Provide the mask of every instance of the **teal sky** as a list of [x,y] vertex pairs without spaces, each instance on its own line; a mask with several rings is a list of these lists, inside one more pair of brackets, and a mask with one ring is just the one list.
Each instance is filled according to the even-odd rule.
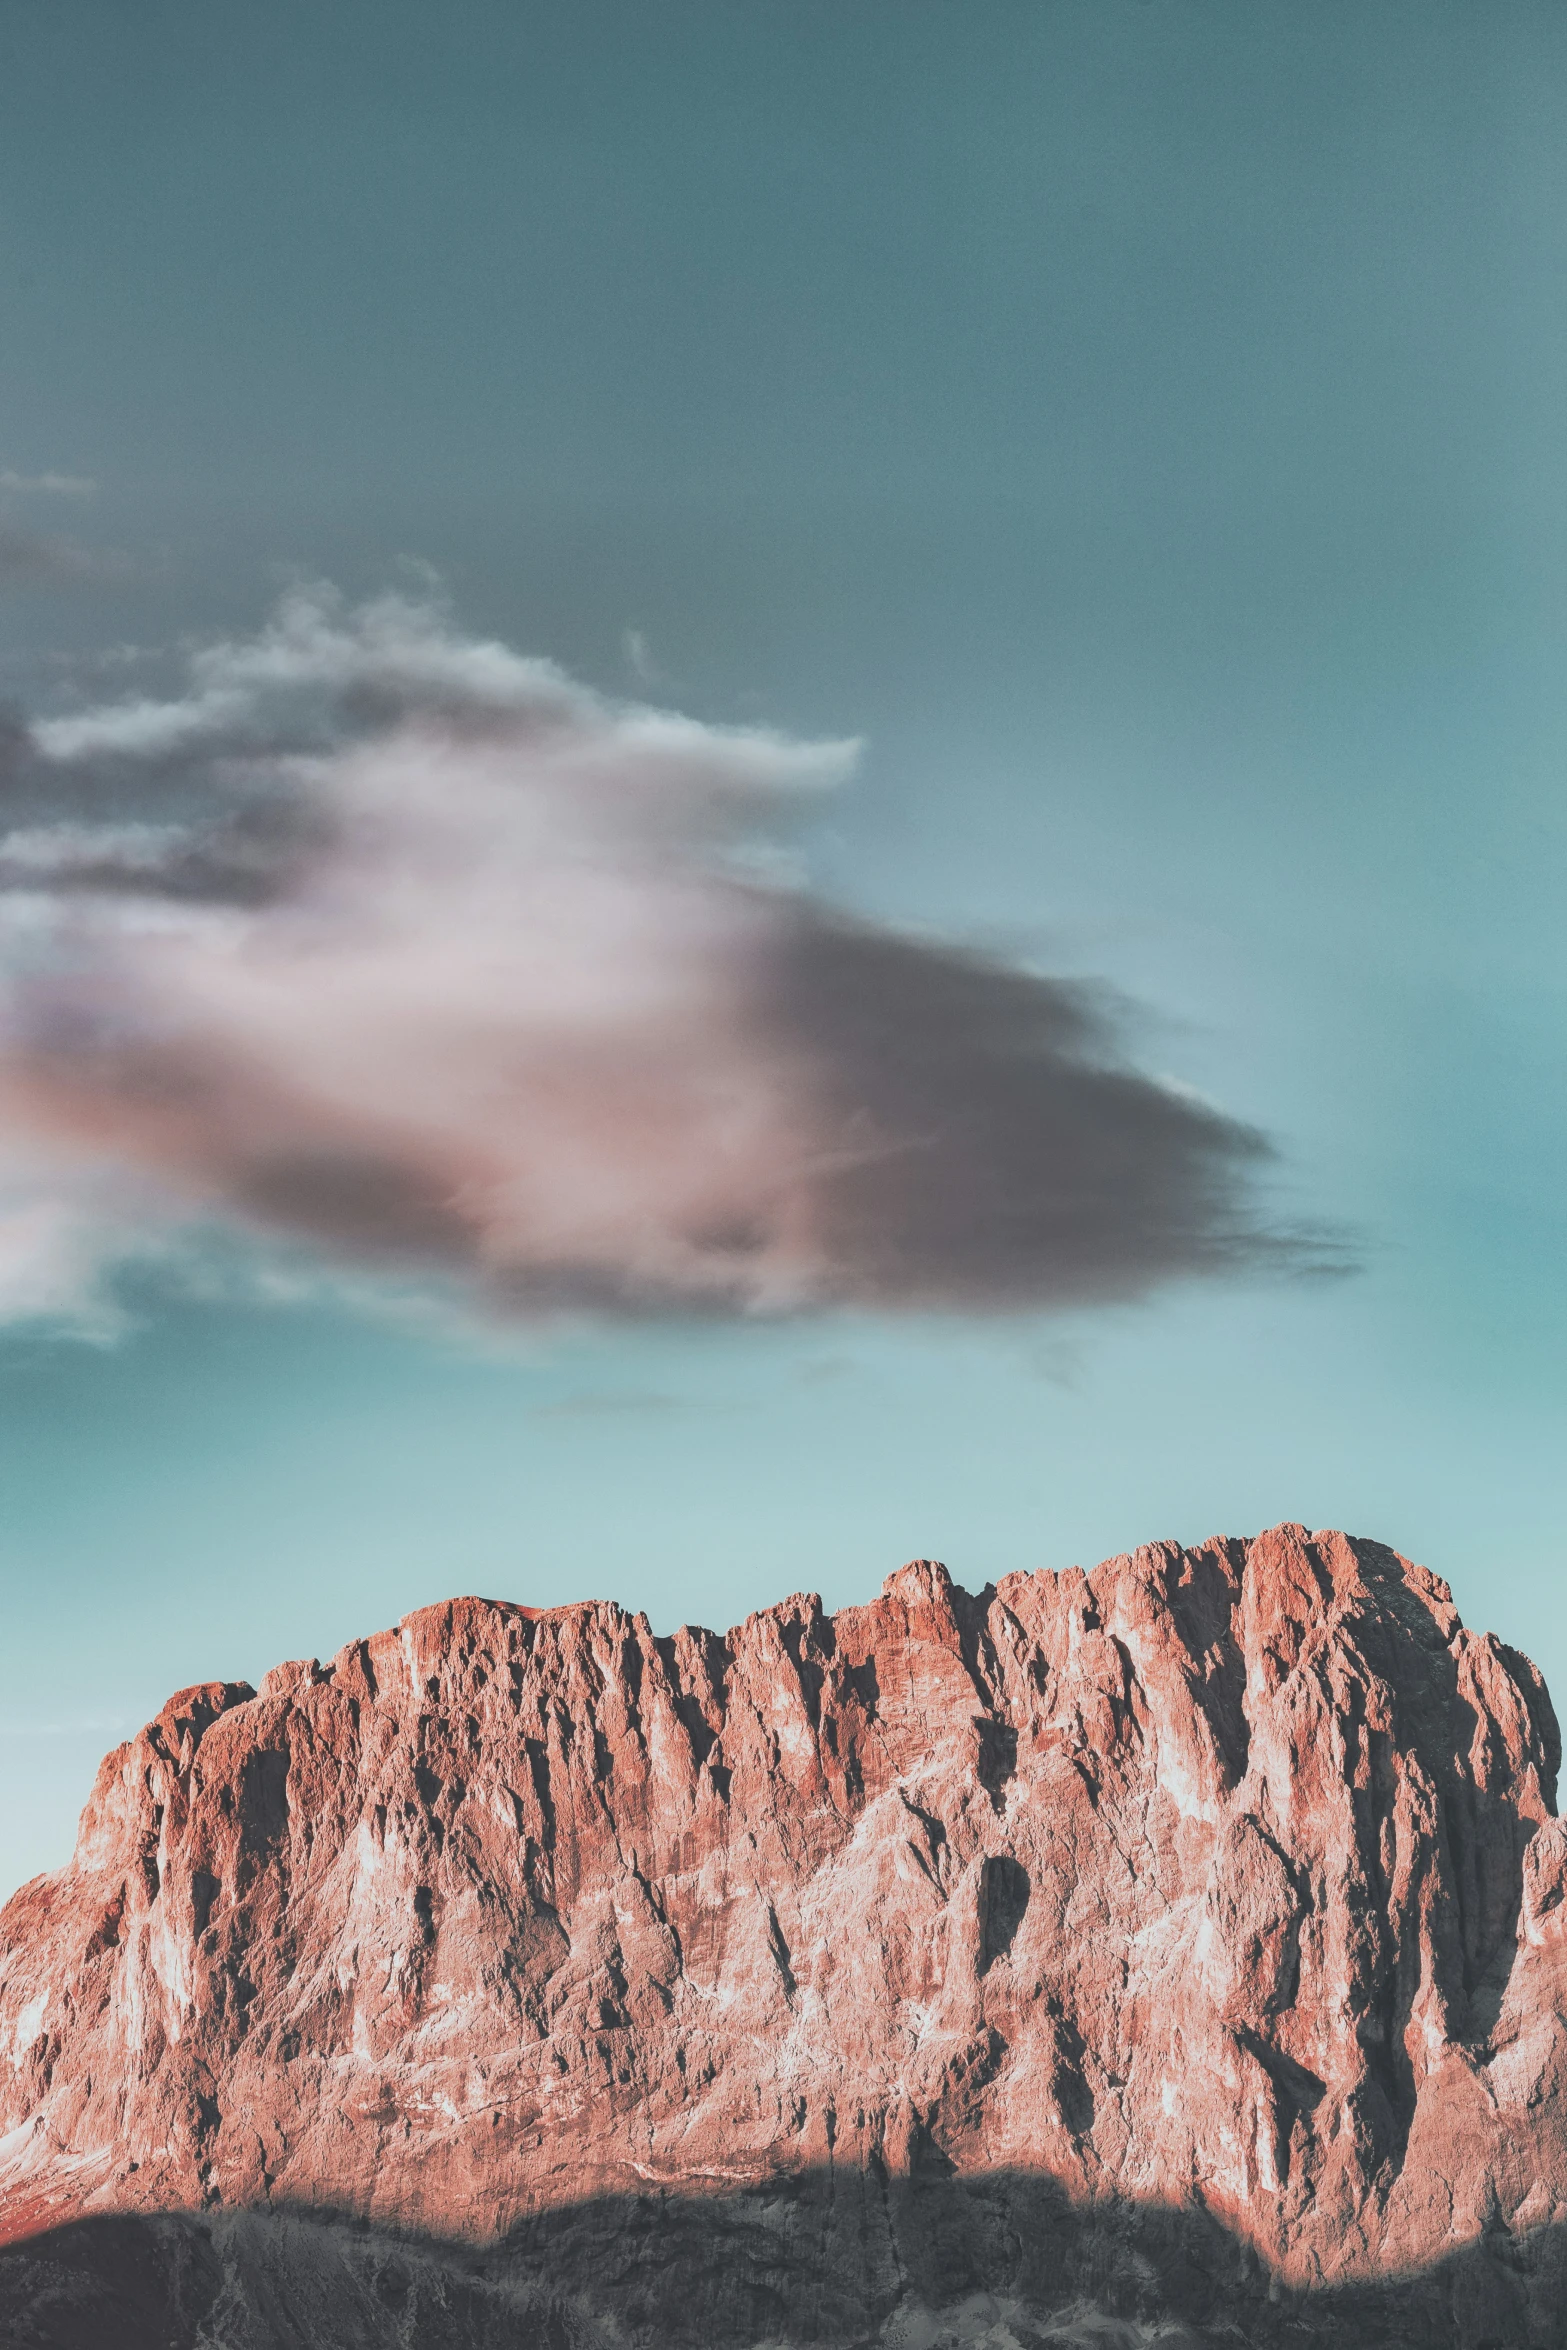
[[[457,1589],[546,1603],[591,1595],[721,1625],[800,1587],[852,1602],[910,1554],[942,1555],[962,1582],[1293,1517],[1380,1536],[1448,1576],[1466,1616],[1523,1645],[1567,1686],[1564,769],[1567,746],[1567,13],[1551,5],[1255,5],[1253,0],[560,3],[0,0],[0,696],[22,728],[137,699],[179,701],[189,647],[255,637],[290,580],[331,580],[348,599],[443,592],[451,635],[548,657],[593,691],[804,741],[860,737],[856,772],[793,827],[795,887],[864,925],[1118,991],[1129,1059],[1271,1138],[1266,1215],[1327,1230],[1356,1271],[1191,1270],[1046,1310],[1039,1293],[702,1314],[674,1308],[472,1323],[315,1237],[320,1282],[241,1279],[208,1235],[107,1269],[115,1329],[18,1309],[0,1329],[1,1885],[63,1860],[98,1755],[182,1684],[320,1652]],[[115,821],[165,815],[159,778],[136,771]]]

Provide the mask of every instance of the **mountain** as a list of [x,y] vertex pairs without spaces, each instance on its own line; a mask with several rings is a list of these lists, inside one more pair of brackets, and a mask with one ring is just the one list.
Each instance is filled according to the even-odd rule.
[[91,2350],[502,2350],[986,2345],[1197,2343],[1539,2345],[1567,2342],[1567,1837],[1554,1815],[1559,1735],[1541,1675],[1522,1655],[1463,1628],[1442,1582],[1379,1544],[1284,1524],[1252,1540],[1152,1546],[1092,1571],[1015,1575],[972,1597],[926,1560],[893,1574],[876,1602],[832,1615],[796,1596],[719,1638],[594,1603],[547,1611],[468,1598],[423,1610],[332,1658],[184,1691],[102,1765],[69,1866],[22,1889],[0,1918],[0,2343]]

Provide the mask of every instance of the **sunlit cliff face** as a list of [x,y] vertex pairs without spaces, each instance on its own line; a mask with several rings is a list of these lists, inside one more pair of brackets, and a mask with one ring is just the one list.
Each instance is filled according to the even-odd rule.
[[[1487,2265],[1506,2234],[1505,2291],[1541,2325],[1555,2302],[1548,2221],[1567,2205],[1567,2137],[1556,2087],[1567,2059],[1567,1839],[1553,1813],[1560,1739],[1541,1677],[1525,1657],[1463,1627],[1444,1583],[1378,1544],[1286,1524],[1251,1540],[1153,1546],[1085,1573],[1015,1574],[973,1596],[922,1560],[836,1616],[800,1594],[720,1635],[688,1626],[668,1639],[610,1602],[542,1610],[471,1598],[422,1609],[331,1658],[183,1691],[102,1766],[70,1867],[22,1890],[0,1922],[0,2239],[105,2214],[196,2214],[241,2263],[349,2258],[297,2243],[299,2224],[352,2217],[439,2262],[459,2243],[497,2249],[502,2277],[572,2303],[578,2341],[680,2339],[646,2315],[663,2288],[627,2258],[646,2205],[690,2235],[716,2341],[874,2340],[882,2315],[983,2291],[1049,2311],[1102,2290],[1148,2218],[1134,2308],[1146,2320],[1199,2304],[1217,2324],[1290,2295],[1288,2342],[1381,2341],[1326,2284],[1455,2294],[1443,2264]],[[766,2229],[774,2323],[748,2303],[756,2226]],[[1465,2350],[1493,2341],[1484,2294],[1446,2337]],[[27,2290],[26,2252],[0,2278],[0,2323]],[[1074,2282],[1065,2259],[1098,2229],[1098,2261]],[[827,2284],[835,2330],[795,2321]]]

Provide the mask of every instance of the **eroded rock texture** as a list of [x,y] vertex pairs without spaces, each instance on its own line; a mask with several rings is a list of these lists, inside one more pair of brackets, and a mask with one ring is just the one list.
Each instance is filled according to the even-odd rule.
[[0,2276],[0,2340],[211,2345],[597,2343],[1023,2343],[1119,2322],[1128,2341],[1175,2324],[1257,2340],[1564,2341],[1558,2224],[1567,2220],[1567,1841],[1554,1817],[1559,1738],[1542,1679],[1524,1657],[1461,1627],[1445,1585],[1379,1545],[1284,1525],[1252,1541],[1151,1547],[1087,1574],[1015,1576],[973,1598],[928,1561],[904,1567],[874,1604],[831,1616],[797,1597],[721,1637],[691,1629],[664,1640],[611,1604],[547,1611],[469,1599],[422,1611],[331,1660],[184,1692],[101,1769],[70,1867],[20,1892],[0,1919],[0,2221],[16,2247]]

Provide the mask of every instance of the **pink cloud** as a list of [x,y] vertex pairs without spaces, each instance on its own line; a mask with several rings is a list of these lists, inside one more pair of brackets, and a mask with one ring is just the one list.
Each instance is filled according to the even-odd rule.
[[325,593],[299,593],[257,640],[204,650],[179,700],[131,702],[35,725],[13,768],[20,821],[0,843],[0,1103],[7,1131],[50,1164],[56,1204],[76,1185],[158,1205],[150,1223],[201,1219],[312,1244],[336,1260],[459,1281],[507,1309],[768,1312],[841,1305],[1019,1309],[1134,1294],[1163,1279],[1292,1255],[1248,1210],[1245,1190],[1266,1149],[1256,1135],[1125,1065],[1109,1017],[1089,993],[862,922],[817,902],[778,858],[779,833],[851,773],[856,747],[718,727],[589,694],[548,664],[460,636],[436,609],[391,599],[351,613]]

